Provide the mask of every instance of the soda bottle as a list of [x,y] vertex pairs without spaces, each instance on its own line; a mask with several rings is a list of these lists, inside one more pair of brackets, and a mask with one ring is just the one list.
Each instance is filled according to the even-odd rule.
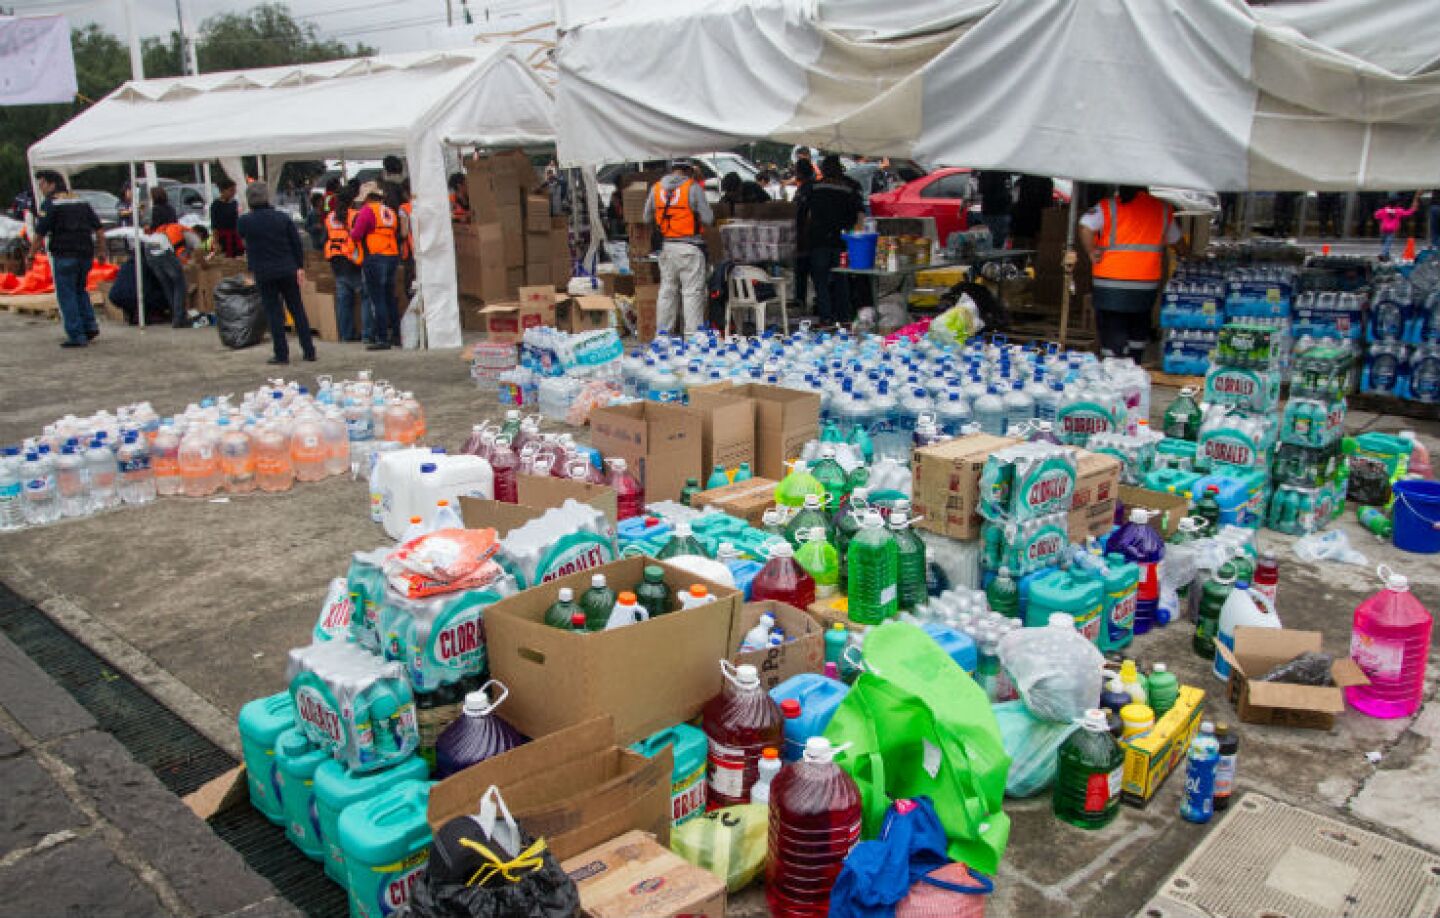
[[1179,685],[1176,676],[1168,670],[1167,664],[1155,663],[1152,668],[1152,672],[1147,682],[1147,695],[1157,721],[1173,707],[1178,697]]
[[[492,680],[477,690],[465,695],[462,716],[450,724],[438,737],[435,750],[436,766],[433,778],[439,780],[514,748],[526,741],[522,734],[493,712],[508,697],[508,688],[498,681]],[[488,694],[493,686],[499,689],[498,697],[491,701]]]
[[1213,799],[1217,767],[1219,763],[1219,743],[1215,736],[1214,727],[1210,721],[1203,721],[1187,752],[1187,758],[1184,792],[1180,808],[1181,818],[1193,823],[1207,823],[1213,816]]
[[1193,515],[1204,521],[1204,528],[1201,533],[1202,536],[1214,536],[1219,529],[1221,510],[1218,500],[1219,487],[1211,484],[1194,504]]
[[693,536],[690,525],[684,521],[675,523],[672,536],[656,555],[657,559],[663,560],[678,556],[691,556],[708,557],[708,554],[699,540]]
[[1393,523],[1381,508],[1363,505],[1358,505],[1357,510],[1357,517],[1362,526],[1380,539],[1387,541],[1393,536]]
[[1265,552],[1260,557],[1259,563],[1255,567],[1251,583],[1254,591],[1266,597],[1272,607],[1276,605],[1276,600],[1278,589],[1278,566],[1276,556],[1270,552]]
[[512,439],[506,435],[495,438],[489,460],[493,473],[493,491],[495,500],[506,503],[518,503],[518,471],[519,459],[512,447]]
[[687,507],[692,506],[693,497],[701,491],[696,478],[688,478],[680,496],[680,503]]
[[860,792],[851,777],[833,763],[838,751],[822,736],[808,738],[801,760],[785,766],[771,783],[768,854],[765,887],[770,914],[776,918],[824,918],[828,915],[831,891],[851,848],[860,840],[862,807]]
[[616,491],[617,501],[617,518],[622,519],[632,518],[643,514],[645,499],[644,491],[639,481],[628,470],[626,461],[622,458],[609,459],[611,470],[606,483]]
[[907,611],[912,611],[928,599],[926,577],[928,561],[926,545],[912,529],[912,523],[906,511],[897,509],[890,514],[889,526],[897,545],[898,585],[898,608]]
[[506,410],[505,419],[501,426],[500,434],[509,437],[513,440],[520,435],[522,424],[521,412],[515,409]]
[[564,630],[570,628],[573,615],[580,611],[574,600],[574,594],[571,588],[559,588],[557,601],[547,611],[544,621],[549,626]]
[[1165,436],[1171,438],[1192,441],[1197,440],[1201,419],[1201,411],[1194,398],[1198,391],[1192,387],[1184,387],[1165,411],[1162,430]]
[[1124,766],[1125,754],[1109,731],[1105,712],[1100,709],[1086,710],[1081,728],[1072,733],[1060,746],[1052,804],[1053,812],[1061,820],[1083,829],[1097,829],[1109,824],[1118,813]]
[[1019,618],[1019,587],[1012,577],[1008,567],[1002,566],[985,590],[989,607],[992,611],[1010,618]]
[[895,616],[898,609],[898,547],[894,536],[885,529],[884,521],[877,510],[868,510],[861,522],[861,529],[850,543],[847,552],[849,616],[853,622],[875,625]]
[[569,630],[574,633],[588,633],[590,629],[588,627],[586,617],[584,612],[578,611],[572,614]]
[[822,495],[809,494],[804,497],[803,505],[786,526],[786,538],[792,546],[799,548],[801,532],[807,533],[812,529],[818,527],[824,531],[827,540],[833,536],[831,519],[822,508]]
[[821,484],[829,498],[829,506],[838,507],[848,495],[847,474],[835,458],[835,449],[831,446],[821,446],[820,460],[810,470],[812,476]]
[[587,629],[591,631],[604,630],[617,600],[617,593],[608,586],[605,574],[594,574],[592,578],[592,585],[581,597],[579,605],[584,614]]
[[1237,765],[1239,740],[1226,723],[1220,722],[1215,725],[1215,732],[1218,742],[1219,759],[1214,777],[1213,809],[1217,812],[1222,812],[1228,808],[1233,791]]
[[648,564],[644,569],[642,581],[636,586],[635,593],[640,604],[646,611],[651,619],[672,611],[672,602],[669,589],[664,582],[664,570],[658,566]]
[[773,600],[786,603],[804,611],[815,602],[816,582],[794,558],[794,552],[789,543],[777,540],[768,543],[769,558],[751,582],[751,602]]
[[749,802],[750,791],[758,775],[758,762],[765,747],[781,748],[783,741],[783,716],[778,705],[762,687],[756,668],[751,665],[734,666],[727,661],[720,661],[724,681],[721,692],[706,704],[702,713],[702,727],[708,741],[707,782],[708,808],[713,809]]
[[1410,590],[1408,579],[1382,564],[1377,569],[1385,588],[1358,605],[1354,614],[1350,655],[1370,680],[1370,684],[1345,688],[1346,700],[1358,710],[1376,718],[1406,717],[1416,711],[1423,697],[1427,659],[1433,622],[1431,615]]

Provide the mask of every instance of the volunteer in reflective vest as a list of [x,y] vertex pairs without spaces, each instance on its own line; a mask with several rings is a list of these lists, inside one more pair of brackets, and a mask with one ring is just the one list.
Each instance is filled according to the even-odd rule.
[[1182,236],[1172,207],[1137,186],[1120,186],[1114,196],[1103,200],[1080,219],[1079,240],[1092,261],[1093,299],[1100,347],[1104,356],[1125,357],[1141,362],[1151,334],[1152,315],[1164,277],[1167,248],[1182,244]]
[[414,287],[416,276],[414,239],[413,204],[409,179],[400,185],[400,202],[397,208],[400,216],[400,262],[401,288],[408,298]]
[[355,218],[352,194],[344,190],[337,192],[325,217],[326,242],[323,254],[332,268],[336,286],[335,307],[337,331],[341,341],[356,341],[359,337],[355,324],[355,306],[366,302],[363,292],[364,282],[361,266],[365,258],[361,246],[352,239],[350,234]]
[[672,165],[672,171],[653,186],[646,202],[644,216],[646,223],[656,226],[664,240],[659,253],[660,283],[657,310],[657,333],[670,334],[676,321],[677,306],[683,301],[683,334],[696,332],[703,321],[706,298],[706,256],[703,247],[703,226],[713,223],[713,214],[705,196],[703,184],[692,176],[692,167],[687,161],[677,160]]
[[399,344],[399,317],[395,286],[400,257],[399,216],[396,210],[384,203],[379,186],[373,182],[368,182],[360,188],[360,198],[365,202],[355,218],[350,237],[363,245],[364,259],[363,269],[372,317],[369,327],[371,336],[367,341],[367,350],[383,350]]

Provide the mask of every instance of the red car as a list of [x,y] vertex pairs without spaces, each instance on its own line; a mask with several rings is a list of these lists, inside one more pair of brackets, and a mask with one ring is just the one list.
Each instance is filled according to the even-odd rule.
[[936,170],[891,191],[870,194],[871,215],[878,217],[891,217],[934,218],[938,238],[943,245],[951,233],[964,231],[970,224],[967,201],[973,193],[972,169],[949,167]]

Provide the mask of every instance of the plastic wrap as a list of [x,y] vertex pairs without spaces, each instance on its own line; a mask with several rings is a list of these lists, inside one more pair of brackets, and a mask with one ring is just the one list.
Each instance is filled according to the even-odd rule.
[[1058,764],[1058,751],[1061,745],[1080,724],[1073,722],[1054,722],[1036,718],[1021,701],[1012,701],[992,706],[1006,751],[1012,759],[1006,782],[1006,796],[1023,798],[1033,796],[1047,789],[1055,780]]
[[1324,687],[1333,685],[1332,670],[1333,656],[1322,652],[1306,652],[1287,662],[1277,665],[1260,677],[1256,681]]
[[1067,615],[1072,624],[1020,629],[1007,634],[1000,642],[999,651],[1000,660],[1031,713],[1043,720],[1066,723],[1080,720],[1087,709],[1093,707],[1100,694],[1104,659],[1098,649],[1073,628],[1073,620]]

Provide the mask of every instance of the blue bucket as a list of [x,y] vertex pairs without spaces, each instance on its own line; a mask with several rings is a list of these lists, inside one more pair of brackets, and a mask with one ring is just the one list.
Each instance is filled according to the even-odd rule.
[[848,267],[857,270],[867,270],[874,269],[878,243],[878,233],[868,232],[848,233],[842,234],[847,245],[848,259]]
[[1440,482],[1425,480],[1401,480],[1393,484],[1394,501],[1393,506],[1393,541],[1396,547],[1412,553],[1429,554],[1440,553]]

